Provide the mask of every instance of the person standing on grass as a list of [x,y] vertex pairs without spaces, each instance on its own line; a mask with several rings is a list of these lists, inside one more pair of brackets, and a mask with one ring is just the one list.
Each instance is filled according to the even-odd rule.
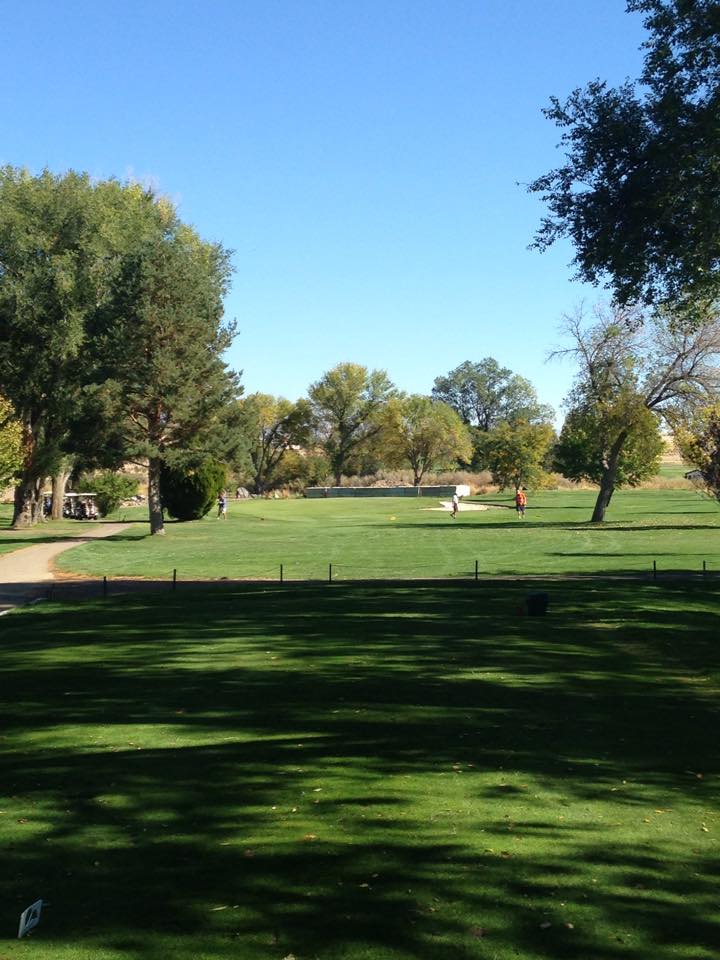
[[459,498],[457,492],[452,496],[452,518],[455,519],[457,515],[459,508]]
[[218,519],[226,519],[227,515],[227,493],[224,489],[218,496]]
[[527,497],[523,488],[519,488],[516,492],[515,499],[516,511],[519,519],[524,519],[527,502]]

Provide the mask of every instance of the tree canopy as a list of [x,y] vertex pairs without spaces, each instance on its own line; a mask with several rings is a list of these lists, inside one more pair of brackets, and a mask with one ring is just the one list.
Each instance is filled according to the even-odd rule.
[[707,494],[720,501],[720,403],[716,402],[693,413],[675,424],[675,438],[681,453],[686,462],[692,465],[700,475],[700,484]]
[[0,489],[9,484],[13,480],[20,469],[23,461],[22,450],[22,427],[15,414],[14,408],[4,397],[0,396]]
[[243,438],[243,450],[249,461],[255,493],[262,494],[272,482],[288,452],[294,447],[306,446],[310,441],[312,421],[312,413],[308,401],[300,399],[297,403],[267,394],[257,392],[239,400],[239,429]]
[[716,0],[628,0],[628,11],[643,13],[648,35],[643,72],[638,81],[613,88],[598,79],[574,91],[563,101],[554,96],[544,114],[561,129],[566,162],[530,183],[529,190],[540,194],[549,208],[533,243],[541,251],[563,236],[573,241],[578,277],[592,283],[607,282],[620,304],[715,300],[720,292],[720,134],[717,119],[720,109],[720,6]]
[[577,407],[570,410],[564,422],[554,453],[554,468],[570,480],[602,484],[612,453],[613,446],[622,436],[612,490],[636,485],[656,475],[664,448],[658,416],[648,409],[637,395],[627,393],[600,404]]
[[388,461],[411,466],[413,473],[413,485],[419,485],[428,470],[454,466],[459,461],[468,462],[472,455],[472,443],[469,431],[455,410],[444,402],[420,395],[400,396],[388,405],[388,422],[385,439]]
[[45,171],[35,177],[22,170],[4,166],[0,171],[0,380],[4,394],[13,405],[22,430],[23,461],[15,498],[14,525],[27,524],[36,519],[40,484],[58,460],[76,390],[77,361],[84,342],[86,321],[103,295],[104,266],[107,249],[100,232],[100,202],[95,188],[87,175],[73,173],[57,176]]
[[551,425],[546,423],[531,423],[521,420],[512,422],[502,422],[481,437],[482,460],[491,473],[493,481],[502,489],[510,487],[517,491],[522,487],[539,485],[546,478],[549,455],[556,436]]
[[203,242],[191,228],[175,223],[161,235],[144,241],[124,258],[110,299],[93,321],[88,349],[92,382],[84,389],[86,420],[97,416],[106,425],[104,453],[117,461],[149,462],[148,498],[152,533],[163,531],[160,485],[161,466],[189,466],[223,454],[229,457],[238,441],[231,428],[232,405],[240,390],[237,376],[229,371],[221,358],[234,337],[234,325],[223,323],[223,301],[231,270],[229,256],[221,245]]
[[383,421],[380,414],[384,405],[396,392],[385,371],[379,370],[370,371],[362,365],[351,363],[340,363],[309,388],[309,395],[314,414],[319,438],[330,462],[335,483],[339,485],[350,455],[356,453],[378,435],[383,428]]
[[23,459],[15,499],[15,526],[38,520],[40,484],[61,465],[66,454],[82,453],[86,465],[116,466],[122,459],[149,458],[151,524],[155,533],[162,528],[158,494],[159,459],[183,456],[218,436],[223,428],[213,420],[224,403],[237,395],[237,382],[219,359],[232,338],[232,327],[222,323],[222,299],[229,278],[229,255],[218,245],[204,243],[179,221],[170,202],[135,184],[96,180],[79,173],[33,175],[8,166],[0,170],[0,381],[21,426]]
[[433,398],[445,402],[455,410],[466,424],[478,427],[481,431],[487,431],[504,421],[526,420],[531,423],[548,422],[552,420],[553,410],[549,406],[539,403],[535,389],[529,381],[501,365],[494,358],[488,357],[478,362],[465,361],[447,375],[436,378],[432,392]]

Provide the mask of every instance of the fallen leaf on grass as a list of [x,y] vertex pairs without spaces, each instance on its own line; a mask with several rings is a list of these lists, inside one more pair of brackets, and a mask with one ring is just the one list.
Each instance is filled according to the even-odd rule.
[[313,841],[317,839],[317,835],[311,833],[307,834],[302,838],[306,841]]

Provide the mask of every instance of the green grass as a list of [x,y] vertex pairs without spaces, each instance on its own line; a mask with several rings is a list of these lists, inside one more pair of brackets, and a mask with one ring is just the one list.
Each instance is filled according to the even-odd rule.
[[[0,901],[3,960],[196,960],[226,958],[255,960],[507,960],[573,957],[591,960],[711,960],[720,942],[719,845],[720,706],[717,631],[720,595],[715,584],[592,584],[550,583],[551,607],[546,619],[518,615],[527,590],[512,584],[399,587],[250,585],[125,598],[81,606],[41,605],[3,617],[0,668],[5,679],[0,843],[4,852]],[[13,941],[20,910],[40,896],[51,902],[30,939]]]
[[135,576],[167,579],[176,568],[179,578],[277,578],[282,564],[285,578],[325,580],[332,563],[334,579],[471,576],[478,561],[480,573],[502,575],[649,572],[655,560],[659,571],[700,571],[705,560],[711,569],[720,569],[720,508],[691,490],[636,490],[616,493],[605,524],[588,523],[595,497],[593,491],[550,491],[532,495],[526,521],[517,521],[509,495],[477,498],[495,507],[484,512],[462,512],[455,522],[448,513],[427,509],[439,505],[432,499],[307,500],[230,502],[228,521],[218,521],[213,515],[197,523],[168,523],[165,538],[150,537],[145,519],[137,521],[130,531],[110,541],[87,543],[58,559],[60,569],[95,576]]
[[[658,478],[662,481],[672,480],[673,481],[683,481],[686,473],[693,468],[687,464],[674,462],[665,462],[661,464],[658,473]],[[689,486],[691,485],[689,481],[685,481],[685,484]]]

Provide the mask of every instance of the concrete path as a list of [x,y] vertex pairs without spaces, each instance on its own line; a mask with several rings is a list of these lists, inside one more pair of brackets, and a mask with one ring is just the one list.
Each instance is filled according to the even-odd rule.
[[50,543],[41,543],[30,545],[0,556],[0,612],[46,594],[49,586],[56,578],[52,570],[52,560],[62,552],[94,539],[112,536],[129,528],[131,524],[115,523],[86,524],[77,536]]

